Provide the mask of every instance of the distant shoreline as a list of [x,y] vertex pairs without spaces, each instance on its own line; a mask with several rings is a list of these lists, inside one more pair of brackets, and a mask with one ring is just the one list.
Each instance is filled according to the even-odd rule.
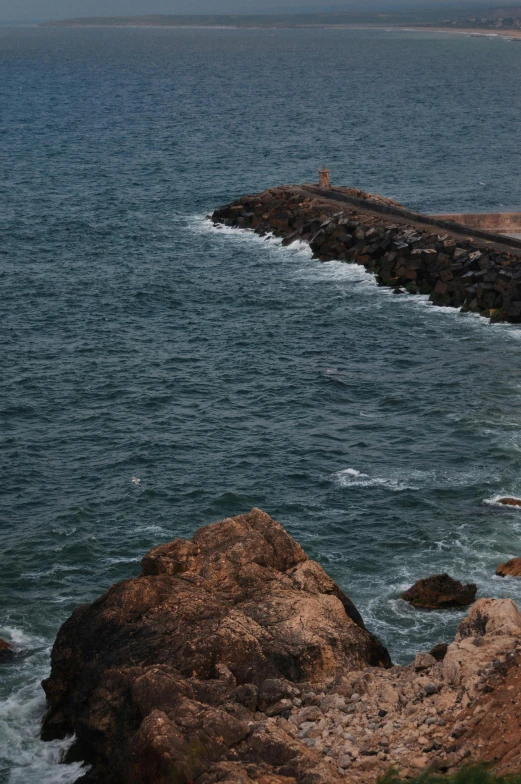
[[521,39],[521,30],[517,29],[500,29],[478,28],[461,28],[425,27],[410,26],[401,28],[387,27],[384,29],[399,29],[403,31],[443,33],[450,34],[460,34],[481,37]]
[[227,30],[256,29],[272,30],[277,29],[325,29],[382,30],[390,32],[413,32],[455,34],[479,37],[502,38],[521,40],[521,29],[464,28],[435,27],[412,25],[401,25],[330,23],[296,23],[292,24],[287,22],[259,24],[197,24],[167,23],[163,24],[142,22],[120,22],[116,23],[96,21],[87,21],[71,20],[71,22],[61,21],[40,23],[39,27],[110,28],[121,28],[215,29]]

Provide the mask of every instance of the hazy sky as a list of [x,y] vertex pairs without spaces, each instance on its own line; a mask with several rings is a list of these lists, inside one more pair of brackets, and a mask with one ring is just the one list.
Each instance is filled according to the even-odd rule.
[[[310,10],[370,10],[379,8],[461,6],[468,4],[461,0],[217,0],[0,0],[0,21],[19,20],[39,20],[98,15],[122,15],[156,13],[168,14],[183,13],[253,13],[297,10],[301,11]],[[497,0],[474,0],[474,4],[493,6],[498,4]],[[517,4],[517,0],[510,0],[510,5]]]

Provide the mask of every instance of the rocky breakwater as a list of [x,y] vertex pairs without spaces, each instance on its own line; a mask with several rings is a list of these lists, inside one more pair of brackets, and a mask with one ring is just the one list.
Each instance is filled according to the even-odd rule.
[[299,710],[324,703],[323,687],[312,684],[341,681],[344,675],[370,667],[385,668],[391,664],[387,651],[367,629],[353,603],[277,522],[256,508],[252,512],[199,529],[191,541],[177,540],[152,550],[143,559],[141,576],[116,585],[97,601],[78,608],[60,630],[52,652],[52,674],[43,684],[50,706],[43,727],[43,739],[61,738],[76,732],[76,753],[93,764],[83,782],[149,784],[212,784],[216,782],[279,784],[327,784],[338,780],[338,765],[325,760],[322,748],[299,736],[299,724],[287,721]]
[[315,257],[321,261],[338,260],[362,265],[376,276],[379,283],[400,291],[424,294],[436,305],[453,307],[481,314],[496,322],[521,323],[521,242],[466,227],[447,220],[432,218],[408,211],[395,202],[348,188],[320,189],[313,186],[282,186],[249,196],[245,196],[215,211],[212,216],[213,223],[253,230],[262,236],[270,233],[283,239],[283,245],[302,240],[309,244]]
[[218,784],[335,784],[340,781],[368,784],[392,766],[407,776],[427,769],[453,772],[465,761],[491,761],[502,772],[521,769],[518,695],[521,684],[521,615],[512,600],[479,599],[461,623],[454,641],[420,653],[409,666],[392,666],[387,651],[365,627],[354,605],[317,563],[310,561],[297,543],[269,515],[257,510],[200,529],[190,541],[176,540],[145,555],[141,576],[116,585],[94,603],[79,607],[61,629],[53,649],[51,676],[43,683],[50,707],[42,729],[45,740],[77,733],[75,753],[93,765],[81,781],[102,784]]

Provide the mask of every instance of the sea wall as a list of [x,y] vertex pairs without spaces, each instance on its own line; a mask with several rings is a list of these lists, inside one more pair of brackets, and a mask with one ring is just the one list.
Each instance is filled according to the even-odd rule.
[[439,220],[451,220],[472,228],[482,229],[491,232],[500,233],[512,233],[521,234],[521,212],[497,212],[495,213],[466,213],[439,215],[431,216]]
[[449,306],[481,314],[496,322],[521,323],[521,241],[479,229],[471,229],[454,221],[415,213],[390,200],[341,188],[326,190],[310,185],[299,186],[282,186],[241,198],[216,210],[212,216],[213,223],[253,230],[261,235],[271,233],[282,238],[285,245],[298,240],[309,243],[315,257],[323,262],[335,260],[362,265],[375,275],[380,284],[392,287],[396,291],[426,294],[435,305]]

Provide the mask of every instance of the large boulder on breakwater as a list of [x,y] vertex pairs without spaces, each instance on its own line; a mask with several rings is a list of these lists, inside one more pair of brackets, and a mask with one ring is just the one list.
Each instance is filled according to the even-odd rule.
[[401,595],[401,598],[410,603],[415,607],[422,609],[444,609],[468,606],[474,601],[477,590],[476,584],[469,584],[465,585],[446,574],[438,574],[419,580]]
[[85,782],[176,783],[257,782],[262,775],[281,775],[301,784],[324,784],[335,779],[313,751],[300,744],[267,717],[287,712],[302,683],[319,681],[368,666],[389,667],[389,653],[365,627],[362,618],[348,597],[281,527],[264,512],[256,510],[200,529],[190,541],[179,539],[151,550],[143,559],[141,576],[115,585],[96,602],[79,607],[60,629],[52,653],[52,674],[43,684],[50,706],[41,735],[48,740],[75,732],[83,756],[94,764]]

